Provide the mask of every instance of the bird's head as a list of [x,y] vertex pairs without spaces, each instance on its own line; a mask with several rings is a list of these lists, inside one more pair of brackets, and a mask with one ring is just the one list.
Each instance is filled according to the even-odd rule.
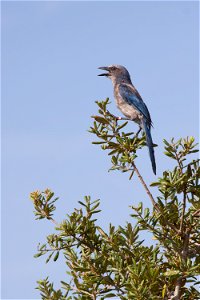
[[126,68],[120,65],[110,65],[112,66],[102,67],[97,68],[101,70],[108,71],[105,73],[100,74],[97,76],[105,76],[109,78],[114,82],[118,81],[119,80],[123,80],[127,82],[131,82],[130,75]]

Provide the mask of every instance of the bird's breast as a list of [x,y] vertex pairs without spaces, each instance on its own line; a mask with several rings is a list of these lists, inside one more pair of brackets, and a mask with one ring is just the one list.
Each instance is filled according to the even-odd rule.
[[120,94],[118,89],[117,87],[114,91],[115,101],[116,99],[116,104],[119,109],[125,116],[131,120],[132,120],[140,124],[142,116],[139,112],[140,111],[136,110],[134,106],[129,104]]

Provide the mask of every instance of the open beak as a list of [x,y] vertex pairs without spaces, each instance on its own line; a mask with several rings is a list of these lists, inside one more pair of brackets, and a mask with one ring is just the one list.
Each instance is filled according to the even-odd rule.
[[97,75],[100,76],[109,76],[109,67],[100,67],[97,69],[108,71],[108,73],[104,73]]

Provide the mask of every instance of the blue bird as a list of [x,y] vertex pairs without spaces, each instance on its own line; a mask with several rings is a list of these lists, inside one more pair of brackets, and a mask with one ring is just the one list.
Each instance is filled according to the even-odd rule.
[[126,68],[120,65],[112,65],[107,67],[99,67],[99,69],[107,71],[107,73],[99,74],[99,76],[105,76],[111,79],[114,87],[114,98],[115,96],[117,106],[121,112],[125,115],[126,118],[118,118],[121,119],[126,119],[134,121],[139,125],[139,131],[137,132],[137,136],[142,129],[144,130],[146,137],[146,141],[149,151],[152,167],[154,174],[156,174],[156,166],[154,152],[153,143],[151,135],[151,129],[152,123],[151,119],[150,114],[147,107],[143,101],[140,95],[134,86],[131,81],[130,75]]

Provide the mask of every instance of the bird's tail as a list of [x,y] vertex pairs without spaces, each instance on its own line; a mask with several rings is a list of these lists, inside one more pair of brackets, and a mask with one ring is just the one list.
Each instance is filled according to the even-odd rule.
[[153,171],[156,176],[156,165],[154,152],[153,143],[151,135],[151,129],[150,124],[149,126],[145,120],[143,122],[143,128],[145,132],[146,136],[146,141],[149,151],[150,158],[152,166]]

